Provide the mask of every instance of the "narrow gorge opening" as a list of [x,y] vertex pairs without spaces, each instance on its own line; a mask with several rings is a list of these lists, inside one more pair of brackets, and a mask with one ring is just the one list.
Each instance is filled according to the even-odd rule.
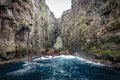
[[25,79],[34,80],[102,80],[119,80],[120,70],[119,71],[120,65],[120,0],[63,0],[6,0],[2,0],[0,3],[0,80],[27,80]]

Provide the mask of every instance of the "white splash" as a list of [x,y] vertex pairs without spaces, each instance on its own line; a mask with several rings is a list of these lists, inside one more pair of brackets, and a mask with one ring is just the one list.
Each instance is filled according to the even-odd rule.
[[42,60],[55,58],[59,58],[70,59],[74,59],[75,57],[76,56],[68,55],[62,55],[58,56],[49,56],[41,57],[33,60],[35,61]]
[[41,57],[33,60],[35,61],[47,59],[52,59],[57,58],[70,59],[76,59],[84,62],[85,63],[93,64],[94,65],[98,65],[103,66],[105,65],[98,62],[95,63],[95,62],[85,59],[84,58],[71,55],[62,55],[58,56],[53,56],[55,57],[51,56],[49,56]]
[[[32,61],[24,61],[26,62],[22,65],[23,67],[23,68],[18,70],[7,73],[6,75],[16,75],[17,76],[22,75],[28,73],[32,71],[34,71],[34,70],[37,64],[37,66],[42,66],[44,67],[45,66],[51,66],[51,64],[46,64],[48,65],[44,64],[38,62],[36,61],[43,60],[52,59],[59,58],[64,60],[65,59],[76,59],[82,63],[85,64],[87,63],[93,65],[104,66],[104,64],[99,63],[95,63],[89,60],[79,57],[71,55],[61,55],[59,56],[54,56],[56,57],[51,56],[47,56],[35,59]],[[57,68],[57,70],[61,71],[60,72],[60,73],[64,73],[65,72],[61,69],[59,69],[57,67],[57,63],[56,66],[52,66],[55,68]]]
[[52,56],[44,56],[46,57],[41,57],[33,60],[35,61],[47,59],[52,59],[54,57]]
[[22,75],[28,73],[32,71],[31,69],[34,69],[36,64],[37,63],[25,61],[25,64],[21,65],[23,66],[22,69],[19,69],[8,73],[5,75],[12,75],[15,76],[13,75],[17,76]]
[[98,62],[94,62],[80,57],[77,57],[75,58],[81,61],[84,61],[85,63],[94,64],[92,65],[97,65],[104,66],[104,64]]
[[12,72],[7,73],[6,75],[18,75],[18,76],[23,74],[27,72],[33,68],[30,66],[25,67],[27,68],[17,70]]

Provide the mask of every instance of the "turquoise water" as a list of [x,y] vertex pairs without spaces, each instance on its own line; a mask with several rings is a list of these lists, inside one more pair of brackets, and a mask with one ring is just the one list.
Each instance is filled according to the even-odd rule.
[[24,61],[17,62],[1,65],[0,66],[0,80],[120,80],[120,69],[108,67],[103,65],[104,64],[94,63],[89,61],[81,58],[77,58],[77,59],[73,56],[61,56],[53,58],[34,59],[36,60],[26,61],[28,60]]

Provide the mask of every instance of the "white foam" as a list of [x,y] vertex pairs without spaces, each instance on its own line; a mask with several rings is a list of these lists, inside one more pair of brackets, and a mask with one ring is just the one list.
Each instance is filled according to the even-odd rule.
[[35,59],[34,58],[35,61],[38,60],[50,59],[54,58],[58,58],[71,59],[77,59],[84,62],[85,63],[87,63],[95,65],[99,65],[103,66],[105,65],[98,62],[98,63],[93,62],[89,60],[85,59],[84,58],[71,55],[61,55],[59,56],[53,56],[55,57],[51,56],[47,56]]
[[85,59],[84,58],[71,55],[60,55],[62,56],[58,56],[54,58],[61,57],[67,59],[77,59],[86,63],[89,63],[95,65],[99,65],[103,66],[105,65],[98,62],[95,63],[95,62]]
[[[22,66],[23,66],[22,69],[19,69],[8,73],[5,75],[11,75],[15,76],[13,75],[17,76],[22,75],[29,72],[29,71],[33,71],[30,69],[33,69],[35,66],[36,65],[38,64],[36,62],[32,62],[26,61],[25,62]],[[40,65],[40,64],[39,63],[39,65]]]
[[[92,62],[92,61],[79,57],[71,55],[61,55],[59,56],[54,56],[56,57],[50,56],[48,56],[35,59],[34,60],[33,62],[25,61],[25,64],[23,64],[23,69],[21,69],[11,72],[10,72],[5,75],[20,75],[24,74],[29,71],[35,67],[35,65],[43,66],[47,66],[36,62],[36,60],[41,60],[48,59],[57,58],[70,59],[75,59],[79,60],[83,63],[86,63],[94,65],[104,66],[104,64]],[[60,73],[65,73],[63,71]],[[50,63],[49,65],[51,65]]]
[[50,59],[54,57],[52,56],[44,56],[46,57],[41,57],[33,60],[35,60],[35,61],[39,60]]
[[61,56],[56,56],[53,58],[61,58],[70,59],[74,59],[75,57],[76,56],[68,55],[59,55]]
[[33,60],[36,60],[34,61],[41,60],[47,59],[58,58],[65,58],[66,59],[75,58],[75,56],[69,55],[62,55],[58,56],[49,56],[41,57]]
[[103,66],[105,65],[98,62],[94,62],[83,58],[79,57],[76,56],[75,58],[81,61],[84,61],[86,63],[93,64],[94,65],[98,65]]
[[23,69],[21,69],[11,72],[10,72],[5,75],[21,75],[29,71],[29,69],[30,71],[32,67],[30,66],[27,67]]

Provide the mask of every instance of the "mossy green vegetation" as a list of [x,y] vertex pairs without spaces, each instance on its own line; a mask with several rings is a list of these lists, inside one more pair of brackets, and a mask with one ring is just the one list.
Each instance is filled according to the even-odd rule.
[[48,32],[50,32],[51,33],[53,29],[54,28],[50,25],[49,24],[47,28]]
[[107,26],[110,26],[115,24],[116,22],[117,24],[117,20],[115,19],[111,19],[113,20],[108,20],[106,23]]
[[82,40],[84,40],[86,35],[86,33],[85,35],[87,28],[88,30],[88,25],[86,23],[87,21],[85,13],[81,16],[80,20],[79,20],[81,25],[79,26],[81,27],[80,30],[80,36]]
[[17,56],[23,54],[27,52],[27,49],[25,48],[20,48],[16,49],[16,54]]
[[59,53],[65,55],[66,55],[70,53],[70,51],[68,50],[64,50]]
[[107,49],[109,50],[104,50],[99,48],[93,47],[89,49],[90,52],[94,54],[106,55],[112,57],[120,57],[120,51],[114,51]]
[[20,48],[16,49],[15,53],[17,54],[15,56],[19,57],[25,55],[30,55],[30,54],[35,52],[39,52],[39,50],[32,48]]
[[42,9],[41,14],[43,17],[46,17],[47,14],[46,7],[44,4],[42,8],[41,6],[41,11]]
[[120,44],[120,36],[115,36],[111,37],[107,40],[105,41],[111,43],[112,42],[116,43],[116,45]]
[[8,57],[7,56],[6,52],[3,52],[1,56],[4,58]]
[[54,46],[55,49],[58,49],[63,48],[63,44],[62,39],[59,35],[59,37],[57,37],[56,42]]

